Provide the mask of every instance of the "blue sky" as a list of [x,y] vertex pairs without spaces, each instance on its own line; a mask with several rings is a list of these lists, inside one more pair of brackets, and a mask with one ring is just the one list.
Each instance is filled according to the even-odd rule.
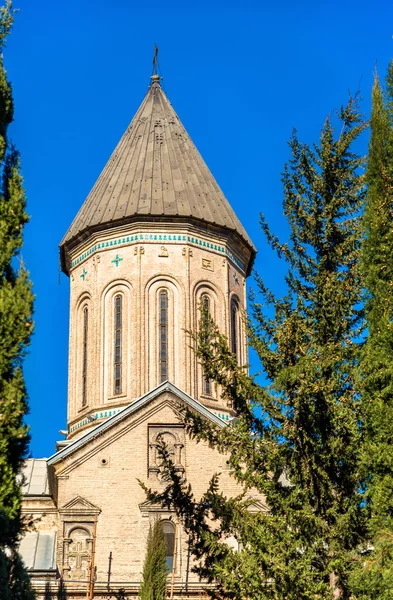
[[[316,140],[326,115],[348,99],[348,91],[361,91],[363,112],[369,113],[371,87],[375,66],[383,75],[393,52],[393,3],[382,0],[375,5],[365,0],[274,2],[201,0],[197,3],[174,0],[144,2],[129,0],[15,0],[19,12],[5,51],[5,63],[14,90],[15,120],[10,133],[20,151],[31,220],[25,231],[23,256],[33,280],[36,297],[35,333],[24,365],[31,409],[28,421],[31,426],[33,457],[49,456],[66,425],[69,279],[58,273],[58,244],[143,98],[149,84],[153,47],[157,42],[165,90],[185,126],[259,250],[257,267],[272,287],[279,290],[282,269],[264,247],[258,225],[258,213],[263,210],[275,232],[285,237],[287,230],[282,214],[281,170],[289,156],[287,142],[295,125],[303,142]],[[360,151],[366,152],[367,136],[360,143]]]

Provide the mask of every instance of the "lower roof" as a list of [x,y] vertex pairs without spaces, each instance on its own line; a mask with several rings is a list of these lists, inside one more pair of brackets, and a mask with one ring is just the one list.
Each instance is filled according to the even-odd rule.
[[49,467],[62,460],[99,435],[116,424],[137,411],[164,392],[172,392],[179,400],[179,401],[220,427],[225,427],[227,424],[218,417],[210,410],[197,400],[193,398],[173,384],[168,381],[166,381],[161,384],[123,409],[118,413],[95,427],[84,435],[60,450],[46,460]]
[[19,553],[26,568],[30,571],[52,571],[56,570],[56,560],[55,556],[56,546],[56,531],[27,531],[20,542]]
[[47,461],[45,458],[39,459],[32,459],[34,458],[25,460],[22,470],[22,492],[23,496],[49,496]]

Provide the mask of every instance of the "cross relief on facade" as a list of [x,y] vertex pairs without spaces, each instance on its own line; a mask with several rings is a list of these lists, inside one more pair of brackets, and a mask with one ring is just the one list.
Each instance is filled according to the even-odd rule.
[[117,268],[119,264],[123,259],[124,258],[120,258],[117,253],[115,259],[114,258],[111,262],[115,264]]
[[91,555],[92,540],[88,531],[82,528],[75,528],[70,534],[69,538],[64,539],[64,568],[65,574],[68,570],[68,579],[87,579],[88,573],[88,566]]
[[159,477],[160,467],[162,462],[159,451],[159,446],[163,443],[165,444],[170,457],[174,464],[179,470],[184,469],[184,429],[176,426],[171,427],[159,426],[149,426],[149,477],[158,479]]

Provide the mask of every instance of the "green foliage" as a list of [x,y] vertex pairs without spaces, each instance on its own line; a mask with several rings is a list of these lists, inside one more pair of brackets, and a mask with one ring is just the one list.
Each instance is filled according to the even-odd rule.
[[6,552],[0,552],[0,596],[1,600],[33,600],[35,597],[32,591],[29,577],[17,552],[10,553],[9,551]]
[[143,571],[143,576],[139,594],[140,600],[164,600],[166,592],[166,583],[168,572],[166,561],[167,551],[167,547],[161,521],[157,520],[149,530],[146,552]]
[[[366,127],[358,111],[356,100],[352,99],[338,114],[340,133],[336,136],[330,118],[324,123],[319,144],[311,146],[300,143],[295,131],[289,143],[292,157],[283,174],[285,196],[283,206],[290,229],[289,241],[283,244],[272,234],[265,220],[261,217],[262,228],[271,247],[288,262],[287,296],[277,299],[257,275],[260,296],[253,301],[253,318],[249,325],[250,343],[258,354],[267,382],[265,386],[249,375],[230,352],[227,340],[210,319],[209,336],[204,326],[194,337],[196,351],[207,377],[221,384],[224,398],[232,404],[239,417],[227,426],[217,427],[187,410],[183,412],[188,434],[212,445],[227,455],[231,475],[245,490],[235,498],[225,498],[219,487],[219,475],[214,476],[206,493],[199,500],[175,468],[165,447],[160,449],[168,485],[162,494],[147,490],[149,499],[175,508],[190,538],[192,552],[197,561],[196,571],[201,578],[217,585],[214,597],[241,600],[300,600],[331,599],[339,590],[342,598],[349,598],[348,579],[354,550],[362,539],[363,527],[358,490],[359,404],[356,372],[359,350],[356,340],[362,327],[362,313],[359,309],[361,283],[358,268],[361,231],[361,210],[364,199],[363,159],[352,151],[353,144]],[[253,498],[266,501],[269,513],[249,511]],[[224,540],[232,535],[242,543],[237,553]],[[208,317],[202,314],[202,325]]]
[[[13,121],[13,104],[11,87],[8,81],[1,54],[0,59],[0,562],[2,566],[0,573],[1,598],[6,598],[8,593],[14,598],[33,598],[23,566],[15,554],[22,526],[20,514],[21,494],[17,478],[27,451],[29,436],[23,420],[27,412],[26,393],[21,366],[24,351],[29,342],[33,327],[32,320],[33,295],[27,272],[17,257],[22,244],[23,226],[29,221],[25,208],[25,197],[20,169],[19,155],[7,138],[8,125]],[[12,27],[14,14],[10,0],[0,8],[0,51],[4,48],[6,38]]]
[[352,580],[356,598],[385,600],[393,597],[393,380],[393,228],[393,61],[388,70],[386,96],[382,90],[377,76],[375,79],[372,96],[371,134],[366,178],[368,186],[364,219],[365,236],[362,254],[362,268],[366,293],[365,309],[368,333],[361,358],[362,396],[364,447],[362,458],[364,482],[364,495],[369,518],[369,534],[368,551],[359,562],[359,566]]

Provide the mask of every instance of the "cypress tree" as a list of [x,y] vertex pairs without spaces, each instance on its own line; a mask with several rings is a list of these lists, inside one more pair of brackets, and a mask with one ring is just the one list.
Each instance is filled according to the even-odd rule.
[[150,527],[147,542],[146,553],[139,595],[141,600],[164,600],[166,591],[166,583],[168,572],[166,561],[167,551],[167,546],[161,521],[157,520],[154,525]]
[[[246,369],[238,366],[225,338],[210,319],[209,332],[202,326],[200,333],[193,336],[206,376],[221,384],[224,398],[232,403],[239,417],[226,427],[219,428],[185,409],[184,418],[188,432],[226,453],[230,473],[245,490],[235,498],[225,497],[219,488],[219,475],[213,476],[208,490],[198,500],[171,462],[166,448],[160,448],[168,484],[162,493],[146,490],[151,500],[175,507],[189,535],[198,576],[217,585],[212,597],[242,600],[299,600],[349,598],[348,577],[354,552],[363,534],[358,484],[359,407],[356,371],[359,349],[355,341],[362,325],[362,314],[359,308],[361,285],[358,266],[361,228],[360,214],[364,199],[363,159],[354,152],[353,144],[366,127],[358,110],[355,98],[338,112],[340,134],[336,135],[330,117],[324,123],[319,144],[310,146],[300,142],[295,131],[290,141],[291,159],[284,172],[284,212],[290,227],[289,241],[283,244],[272,233],[262,215],[262,228],[270,245],[288,264],[286,297],[278,298],[267,288],[262,278],[257,277],[260,295],[254,299],[249,331],[250,342],[259,357],[266,379],[264,384],[249,376]],[[265,499],[268,513],[251,511],[252,497]],[[239,540],[239,550],[235,551],[224,540],[233,536]]]
[[0,595],[3,600],[10,598],[32,598],[25,572],[16,552],[22,527],[20,511],[21,495],[18,479],[23,461],[26,455],[29,440],[28,431],[23,421],[27,411],[26,393],[21,365],[24,351],[29,342],[33,327],[32,320],[33,295],[27,272],[18,256],[22,243],[22,230],[28,219],[25,207],[26,202],[20,170],[19,154],[7,137],[7,130],[13,119],[13,101],[11,87],[4,67],[2,54],[6,39],[13,25],[14,12],[11,0],[7,0],[5,5],[0,8],[0,228]]
[[361,358],[360,366],[362,385],[362,401],[364,442],[362,458],[364,481],[364,494],[369,520],[369,541],[353,579],[353,585],[356,598],[386,600],[393,598],[393,375],[393,227],[393,61],[388,70],[386,96],[376,75],[372,95],[371,134],[369,148],[368,164],[366,173],[367,191],[364,225],[365,234],[362,252],[362,267],[366,295],[365,300],[365,310],[368,332]]
[[15,552],[7,566],[8,580],[5,582],[3,589],[0,585],[0,591],[5,593],[0,596],[2,600],[33,600],[35,596],[32,591],[30,579],[28,574],[18,553]]

